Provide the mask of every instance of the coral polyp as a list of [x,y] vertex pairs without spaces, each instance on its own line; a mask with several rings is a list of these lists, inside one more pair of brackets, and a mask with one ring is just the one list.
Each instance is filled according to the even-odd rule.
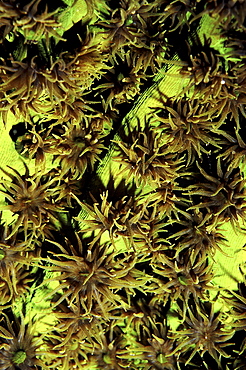
[[115,157],[116,161],[121,163],[123,168],[122,171],[127,172],[129,177],[135,176],[136,184],[152,182],[158,184],[162,182],[172,183],[178,175],[177,176],[177,171],[183,167],[183,162],[182,158],[176,158],[175,155],[171,154],[167,144],[162,141],[162,136],[146,123],[145,130],[138,130],[140,131],[133,130],[130,134],[130,143],[121,141],[117,141],[116,144],[120,147],[122,155]]
[[65,128],[65,132],[59,138],[55,138],[56,148],[56,152],[53,148],[53,154],[57,153],[57,159],[61,167],[61,176],[68,175],[73,179],[80,179],[83,175],[87,168],[93,171],[95,162],[99,160],[99,156],[104,148],[103,141],[104,135],[93,129],[89,123],[85,127],[76,125],[69,125]]
[[[189,308],[183,325],[184,329],[179,330],[179,333],[174,334],[177,339],[177,345],[173,352],[176,353],[181,349],[191,352],[186,364],[189,364],[197,351],[202,357],[206,352],[216,361],[219,368],[221,368],[220,361],[220,356],[225,357],[230,357],[223,348],[233,344],[228,342],[234,336],[234,331],[221,322],[219,318],[219,314],[215,314],[213,305],[210,305],[210,308],[206,308],[202,306],[198,308]],[[182,340],[179,338],[182,333]]]
[[14,321],[11,322],[6,314],[2,315],[2,319],[4,322],[0,328],[1,333],[0,350],[1,357],[0,360],[0,370],[14,370],[18,369],[22,370],[35,369],[41,368],[47,370],[48,368],[40,358],[43,352],[40,348],[42,343],[42,339],[34,336],[35,324],[30,323],[26,326],[22,312],[20,318],[14,317]]
[[108,192],[103,192],[100,196],[101,199],[99,203],[93,198],[94,202],[93,206],[82,202],[82,207],[88,214],[91,218],[83,221],[78,218],[78,221],[82,221],[86,226],[80,231],[85,232],[91,232],[95,233],[92,244],[99,240],[104,233],[107,232],[112,242],[114,242],[114,238],[121,236],[132,241],[133,235],[136,237],[145,237],[147,226],[144,220],[144,214],[146,210],[146,206],[133,197],[126,196],[114,202],[110,201]]
[[[101,246],[97,243],[89,248],[84,247],[80,238],[77,234],[76,239],[76,244],[73,245],[69,240],[65,240],[66,245],[64,247],[58,243],[52,242],[61,250],[62,254],[57,254],[53,253],[52,257],[46,260],[53,265],[41,267],[58,274],[47,281],[55,281],[59,282],[58,286],[51,292],[53,296],[57,292],[63,290],[63,295],[53,304],[56,306],[63,302],[68,302],[69,306],[74,305],[81,306],[84,315],[93,315],[94,310],[99,308],[103,317],[108,320],[111,311],[119,305],[127,308],[127,300],[117,292],[123,284],[126,291],[131,292],[134,288],[142,290],[148,279],[142,272],[135,268],[135,258],[130,256],[119,258],[116,253],[109,253],[110,245],[106,244]],[[107,302],[110,303],[110,307],[107,306]],[[126,262],[128,265],[126,269]]]
[[47,45],[48,44],[49,36],[53,36],[59,39],[63,39],[56,31],[57,28],[61,27],[61,24],[54,18],[58,11],[48,12],[48,4],[43,4],[42,0],[34,0],[36,1],[31,1],[20,9],[20,7],[16,6],[20,13],[20,17],[15,17],[14,22],[13,20],[14,27],[13,31],[18,33],[18,29],[21,29],[26,39],[35,42],[39,41],[43,36],[46,40]]
[[[214,134],[220,132],[219,128],[221,124],[219,120],[215,121],[213,116],[214,116],[208,104],[201,104],[198,99],[191,100],[187,97],[177,99],[173,99],[164,106],[165,109],[157,110],[156,117],[157,122],[160,122],[160,126],[158,126],[158,130],[162,129],[169,138],[169,148],[174,153],[187,153],[187,163],[188,165],[193,162],[196,156],[201,157],[201,152],[206,153],[206,147],[209,143],[215,147],[220,147],[217,141],[213,138]],[[211,125],[211,120],[214,123]]]
[[10,168],[9,172],[4,170],[4,172],[11,180],[3,179],[1,180],[1,184],[4,190],[0,190],[9,204],[0,208],[9,210],[17,217],[10,235],[14,235],[22,226],[24,230],[25,240],[35,237],[40,236],[44,237],[45,233],[48,228],[47,224],[51,222],[56,222],[56,213],[64,210],[56,204],[55,204],[53,199],[57,196],[58,188],[55,189],[55,185],[56,179],[48,178],[48,181],[43,182],[44,177],[41,172],[30,175],[28,167],[26,165],[24,175],[20,175],[17,170]]
[[245,252],[246,184],[246,138],[244,134],[246,115],[246,0],[105,0],[0,0],[0,7],[0,237],[0,370],[191,370],[245,370],[246,334]]
[[18,241],[16,235],[9,237],[11,234],[11,228],[1,225],[0,228],[0,281],[1,303],[2,304],[15,300],[17,297],[22,295],[29,290],[29,285],[33,280],[30,274],[30,268],[28,265],[31,260],[33,256],[33,252],[28,251],[27,243],[23,241]]
[[244,219],[246,206],[245,199],[246,190],[245,187],[245,180],[240,170],[231,168],[228,170],[218,158],[217,167],[217,176],[215,177],[209,174],[197,163],[197,166],[200,172],[201,176],[196,186],[190,186],[191,193],[189,194],[202,196],[200,203],[189,208],[193,209],[197,209],[206,207],[212,211],[215,217],[214,222],[227,220],[231,222],[234,226],[238,225],[240,219]]
[[222,250],[222,246],[224,247],[228,246],[225,238],[222,233],[223,225],[223,221],[220,224],[215,221],[214,217],[204,217],[204,214],[200,211],[195,210],[193,214],[185,212],[187,213],[182,214],[182,218],[176,221],[177,227],[181,229],[170,236],[170,241],[174,238],[177,242],[175,249],[177,250],[177,255],[181,252],[187,253],[190,255],[191,261],[195,261],[198,256],[199,262],[197,263],[202,263],[209,255],[212,259],[217,251],[223,252],[225,249]]

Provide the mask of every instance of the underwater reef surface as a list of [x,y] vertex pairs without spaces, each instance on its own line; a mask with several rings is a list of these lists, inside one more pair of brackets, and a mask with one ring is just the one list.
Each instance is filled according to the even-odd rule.
[[0,0],[0,203],[0,370],[82,369],[87,370],[162,370],[203,369],[246,370],[246,308],[245,251],[246,182],[245,177],[246,151],[246,63],[246,1],[204,0],[122,0],[118,1],[78,0],[40,0],[6,1]]

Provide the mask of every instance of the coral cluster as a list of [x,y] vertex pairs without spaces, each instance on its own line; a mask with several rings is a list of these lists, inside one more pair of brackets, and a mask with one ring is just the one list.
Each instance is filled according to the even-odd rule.
[[[0,193],[3,200],[1,204],[0,251],[0,370],[53,369],[158,370],[207,369],[245,370],[246,335],[246,292],[242,261],[242,279],[236,292],[214,284],[217,253],[225,253],[231,248],[222,231],[229,223],[237,233],[242,227],[246,212],[246,187],[243,170],[246,156],[246,138],[244,133],[246,93],[245,43],[246,27],[246,1],[202,0],[122,0],[116,1],[42,0],[0,1],[0,111],[2,128],[8,131],[10,116],[14,115],[16,121],[9,134],[14,142],[18,163],[7,167],[1,162]],[[218,300],[227,308],[220,313],[216,312]],[[172,77],[180,88],[172,90],[169,85]],[[148,107],[143,113],[140,108],[146,100]],[[6,222],[5,213],[11,214],[11,222]],[[212,31],[208,36],[204,23]]]

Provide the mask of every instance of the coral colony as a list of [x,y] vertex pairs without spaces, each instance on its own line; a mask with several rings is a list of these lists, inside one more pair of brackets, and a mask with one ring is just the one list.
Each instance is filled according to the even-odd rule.
[[[243,270],[244,260],[234,268],[241,271],[241,281],[236,281],[237,289],[215,285],[216,253],[225,254],[231,247],[222,231],[230,224],[235,232],[242,231],[246,212],[246,185],[243,171],[246,155],[245,125],[246,121],[246,0],[53,0],[0,0],[0,112],[2,129],[6,130],[14,116],[12,127],[8,133],[13,141],[16,163],[6,165],[1,159],[0,192],[1,200],[0,251],[0,370],[72,370],[193,370],[246,370],[246,284]],[[11,222],[6,221],[6,214],[11,215]],[[215,308],[219,300],[222,308]]]

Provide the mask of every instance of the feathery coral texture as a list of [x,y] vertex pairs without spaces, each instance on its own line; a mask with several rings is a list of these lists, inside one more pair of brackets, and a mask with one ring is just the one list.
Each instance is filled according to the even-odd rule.
[[[117,1],[81,0],[8,0],[0,2],[0,104],[1,132],[6,133],[1,147],[11,148],[10,157],[4,153],[0,163],[0,370],[54,370],[124,370],[172,370],[198,369],[245,370],[246,317],[245,262],[234,263],[233,253],[244,253],[243,245],[227,241],[226,232],[229,224],[235,235],[245,240],[246,195],[244,173],[246,153],[245,119],[246,85],[246,1],[202,0],[121,0]],[[223,269],[234,284],[234,288],[220,279]],[[223,266],[219,256],[229,260],[228,266]]]

